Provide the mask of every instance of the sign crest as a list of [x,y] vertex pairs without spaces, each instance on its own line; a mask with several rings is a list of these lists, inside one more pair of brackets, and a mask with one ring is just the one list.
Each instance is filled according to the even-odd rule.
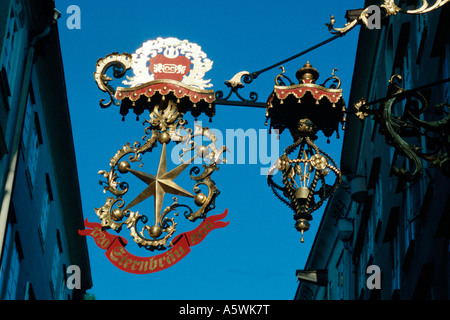
[[122,83],[130,86],[137,86],[150,81],[160,79],[172,79],[197,88],[202,89],[208,88],[213,86],[210,81],[203,79],[204,75],[212,68],[213,63],[202,50],[200,46],[187,40],[181,40],[172,37],[168,38],[162,38],[160,37],[155,40],[150,40],[144,43],[132,56],[133,61],[131,67],[135,75]]

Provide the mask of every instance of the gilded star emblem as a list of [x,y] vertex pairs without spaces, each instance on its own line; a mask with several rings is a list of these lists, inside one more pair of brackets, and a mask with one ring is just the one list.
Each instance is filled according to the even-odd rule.
[[162,149],[158,170],[156,176],[143,172],[129,168],[127,170],[148,185],[136,198],[127,205],[124,211],[136,205],[150,197],[154,196],[155,217],[159,217],[162,209],[164,196],[167,193],[175,195],[194,198],[195,196],[172,181],[183,172],[191,163],[184,163],[178,166],[169,172],[167,172],[166,145],[164,142]]

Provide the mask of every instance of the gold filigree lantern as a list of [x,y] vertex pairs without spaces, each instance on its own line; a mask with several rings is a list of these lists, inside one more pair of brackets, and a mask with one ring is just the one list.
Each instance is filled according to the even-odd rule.
[[[314,142],[317,138],[318,131],[322,131],[327,138],[331,137],[335,132],[339,138],[339,125],[344,129],[345,117],[345,104],[340,87],[340,80],[335,74],[336,68],[332,71],[332,76],[321,85],[315,84],[320,73],[308,62],[295,74],[299,84],[294,84],[284,73],[284,67],[281,74],[276,77],[274,89],[267,101],[266,114],[266,125],[270,119],[270,127],[281,132],[288,128],[295,142],[286,148],[276,163],[270,169],[268,173],[268,184],[276,196],[294,211],[295,228],[302,233],[301,242],[304,242],[303,233],[309,229],[312,218],[312,213],[316,210],[335,192],[341,181],[341,173],[335,161],[325,152],[318,148]],[[281,183],[276,181],[276,176],[280,176]],[[329,87],[325,87],[327,83],[331,83]],[[289,86],[284,82],[289,80]],[[297,156],[292,158],[291,153]]]

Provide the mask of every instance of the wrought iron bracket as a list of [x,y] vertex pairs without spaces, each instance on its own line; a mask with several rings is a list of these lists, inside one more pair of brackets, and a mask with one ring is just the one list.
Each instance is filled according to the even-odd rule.
[[[252,82],[254,78],[248,71],[240,71],[230,79],[225,81],[225,85],[231,89],[225,98],[223,91],[216,91],[215,96],[216,97],[215,104],[242,106],[259,107],[264,108],[267,104],[256,102],[258,98],[258,93],[251,91],[249,99],[245,99],[239,92],[238,90],[244,87],[243,82],[248,84]],[[238,97],[240,101],[230,101],[229,99],[232,95],[234,94]]]
[[[258,98],[258,94],[254,91],[250,92],[249,99],[244,98],[238,90],[244,88],[244,84],[250,84],[263,73],[277,67],[306,54],[316,49],[345,35],[359,24],[369,28],[369,18],[372,6],[362,9],[348,10],[346,15],[347,19],[347,23],[341,29],[334,26],[336,21],[332,14],[330,18],[330,22],[325,24],[334,36],[323,41],[295,55],[280,61],[274,64],[255,72],[241,71],[237,73],[229,80],[225,81],[225,85],[230,89],[226,97],[223,91],[216,91],[215,96],[215,105],[228,105],[250,107],[264,108],[266,104],[262,102],[257,102]],[[378,8],[384,8],[383,19],[398,13],[411,14],[423,14],[428,13],[441,7],[450,1],[450,0],[436,0],[431,6],[426,0],[422,0],[422,4],[419,8],[411,10],[404,10],[395,4],[395,0],[384,0],[382,4]],[[228,100],[235,94],[238,100]]]
[[436,0],[431,6],[426,0],[422,0],[422,4],[419,8],[411,10],[404,10],[397,5],[395,0],[384,0],[380,6],[372,5],[362,9],[351,10],[347,11],[347,22],[342,28],[335,28],[334,25],[336,21],[332,14],[330,18],[330,23],[326,24],[331,34],[345,34],[354,28],[358,25],[364,25],[366,28],[369,27],[369,17],[375,10],[384,9],[383,15],[382,19],[389,17],[398,13],[408,14],[412,15],[417,14],[423,14],[428,13],[441,7],[450,1],[450,0]]
[[[347,33],[339,33],[319,43],[296,54],[260,70],[255,72],[241,71],[237,73],[229,80],[225,80],[225,85],[230,89],[227,95],[225,96],[223,91],[216,91],[215,96],[216,97],[215,104],[218,105],[226,105],[250,107],[266,108],[267,104],[264,102],[257,102],[258,98],[258,94],[254,91],[250,92],[249,99],[244,98],[239,92],[240,89],[244,88],[244,84],[250,84],[262,74],[277,67],[279,67],[286,63],[304,55],[337,39],[342,37]],[[239,100],[229,100],[233,95],[234,93]]]
[[[430,108],[426,99],[419,91],[449,82],[450,78],[429,84],[418,88],[407,90],[394,83],[401,80],[401,76],[393,75],[390,80],[386,97],[368,103],[363,98],[354,104],[355,115],[362,120],[369,116],[374,116],[375,121],[380,124],[380,131],[384,136],[388,144],[395,148],[398,153],[410,159],[415,167],[410,170],[392,165],[393,173],[401,179],[412,182],[417,180],[422,174],[423,170],[422,160],[429,162],[431,166],[438,167],[444,175],[450,176],[450,158],[449,154],[450,144],[450,124],[449,103],[441,103]],[[408,143],[407,139],[412,137],[425,138],[427,147],[433,147],[429,153],[423,152],[421,147]],[[399,103],[404,103],[403,115],[395,115],[395,105]],[[438,120],[425,121],[425,117],[435,119],[437,114],[441,118]],[[379,104],[378,108],[374,107]]]

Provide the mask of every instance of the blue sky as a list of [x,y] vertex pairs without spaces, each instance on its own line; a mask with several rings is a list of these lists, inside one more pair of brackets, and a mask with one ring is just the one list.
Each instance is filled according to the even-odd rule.
[[[101,222],[93,211],[105,203],[107,197],[99,183],[98,170],[109,170],[109,160],[124,143],[138,141],[144,134],[143,115],[138,122],[131,113],[122,123],[118,107],[100,109],[99,100],[108,96],[98,89],[93,77],[96,61],[112,52],[134,53],[145,41],[159,37],[175,37],[197,43],[214,63],[212,69],[205,76],[214,85],[212,89],[228,92],[224,82],[240,71],[257,71],[304,50],[332,36],[325,26],[332,14],[337,18],[336,26],[343,26],[345,10],[363,7],[363,1],[234,1],[152,1],[144,0],[118,1],[56,0],[56,8],[63,13],[58,23],[61,43],[84,214],[91,222]],[[228,207],[227,228],[213,230],[202,243],[194,247],[187,257],[172,267],[158,273],[139,275],[124,273],[112,265],[91,238],[87,238],[94,286],[90,291],[99,299],[212,299],[216,300],[243,299],[293,299],[298,284],[294,271],[303,268],[320,221],[322,210],[316,212],[309,231],[305,235],[305,242],[300,244],[300,235],[294,227],[293,213],[275,197],[267,186],[266,176],[260,174],[261,164],[237,164],[224,164],[212,177],[221,192],[216,201],[216,208],[210,215],[222,213]],[[308,61],[320,72],[319,84],[330,76],[333,68],[337,68],[344,92],[344,99],[348,101],[358,36],[359,27],[342,38],[284,65],[286,75],[295,80],[295,72]],[[265,129],[265,109],[260,109],[217,105],[212,124],[205,116],[198,118],[206,126],[224,132],[228,129]],[[265,102],[271,91],[279,68],[262,74],[241,92],[248,97],[249,91],[257,91],[260,102]],[[71,14],[66,11],[70,5],[77,5],[81,11],[81,29],[68,29],[66,23]],[[339,161],[342,137],[327,144],[325,139],[318,139],[317,144]],[[128,250],[142,256],[153,255],[144,249],[135,247],[125,228],[120,235],[129,239]],[[287,131],[281,136],[278,154],[293,140]],[[180,233],[198,226],[180,223]],[[188,116],[189,126],[193,126],[193,119]],[[153,200],[147,204],[152,208]]]

